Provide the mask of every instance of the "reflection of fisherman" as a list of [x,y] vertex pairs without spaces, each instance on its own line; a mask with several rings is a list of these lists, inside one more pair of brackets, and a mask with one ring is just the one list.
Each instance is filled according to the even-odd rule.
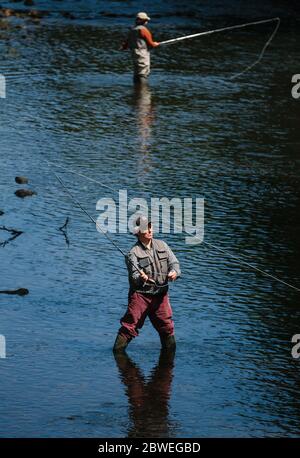
[[155,118],[155,113],[150,88],[148,84],[135,84],[133,97],[137,122],[138,132],[139,150],[140,154],[138,155],[137,166],[137,179],[140,184],[143,184],[148,173],[151,167],[152,158],[150,153],[151,147],[151,128]]
[[128,433],[128,437],[169,437],[171,432],[172,423],[168,418],[169,412],[169,408],[168,404],[171,392],[171,384],[173,376],[174,358],[175,352],[168,352],[162,351],[158,363],[151,373],[150,381],[146,381],[138,366],[125,354],[119,353],[115,354],[116,361],[120,374],[121,379],[125,386],[130,406],[129,414],[132,425]]
[[121,321],[121,326],[114,345],[114,352],[123,351],[131,340],[138,335],[138,330],[141,329],[147,316],[148,316],[152,324],[159,334],[163,348],[175,348],[174,325],[172,318],[172,311],[168,295],[168,280],[174,281],[180,274],[180,270],[179,263],[173,252],[165,242],[153,238],[152,224],[148,221],[146,217],[142,216],[137,221],[137,225],[135,230],[138,240],[129,252],[126,259],[130,286],[129,295],[129,301],[127,310]]
[[150,72],[150,49],[159,46],[158,42],[153,41],[151,32],[145,26],[150,19],[146,13],[141,12],[137,14],[135,24],[130,30],[126,41],[122,45],[121,49],[125,50],[129,48],[131,52],[134,66],[134,81],[138,83],[146,82]]

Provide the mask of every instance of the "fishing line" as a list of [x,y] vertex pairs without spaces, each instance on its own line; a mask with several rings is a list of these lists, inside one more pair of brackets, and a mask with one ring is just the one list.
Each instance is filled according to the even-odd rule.
[[160,45],[165,45],[174,44],[180,41],[197,37],[208,35],[225,31],[248,27],[249,26],[258,25],[262,24],[276,21],[277,23],[270,37],[267,41],[262,50],[257,60],[253,63],[246,67],[243,71],[236,74],[230,77],[229,79],[233,80],[246,72],[251,69],[261,61],[267,48],[275,36],[278,30],[281,21],[279,17],[274,17],[274,18],[263,20],[246,23],[217,29],[212,30],[198,33],[181,37],[160,42]]
[[70,173],[75,174],[86,179],[90,181],[101,185],[101,186],[106,188],[116,193],[116,190],[101,182],[92,178],[88,177],[88,176],[72,170],[57,164],[52,162],[45,159],[47,163],[53,166],[57,167]]
[[265,275],[270,277],[275,280],[287,286],[296,290],[296,291],[300,291],[300,289],[278,278],[273,275],[266,272],[243,260],[241,261],[239,257],[235,255],[233,255],[227,251],[210,243],[203,240],[202,243],[203,243],[221,252],[247,266]]
[[270,37],[264,46],[257,60],[253,63],[248,66],[242,71],[230,77],[229,79],[232,80],[240,76],[249,70],[250,70],[261,61],[267,48],[272,41],[276,34],[280,25],[280,18],[274,18],[279,20],[278,21],[275,28]]
[[[202,240],[202,244],[203,243],[209,246],[214,249],[223,253],[239,262],[241,265],[245,265],[283,284],[297,291],[300,291],[300,289],[269,273],[240,258],[239,256],[233,255],[226,250],[208,242]],[[66,171],[80,176],[86,178],[99,184],[103,186],[103,185],[104,184],[87,176],[83,174],[79,174],[76,172],[68,169],[52,162],[46,161],[48,163],[52,164],[56,167],[60,167]],[[120,248],[116,246],[115,242],[113,242],[107,234],[103,232],[101,227],[101,230],[108,239],[112,241],[112,242],[121,253],[126,256],[124,252]],[[97,225],[96,221],[83,209],[79,203],[76,204],[88,215],[88,217]],[[117,191],[109,187],[115,194]],[[57,177],[62,184],[63,184],[61,180]],[[74,197],[72,196],[73,200],[76,201]],[[190,234],[188,235],[194,236],[194,234]],[[52,172],[57,176],[54,171]],[[67,192],[71,195],[69,191]]]

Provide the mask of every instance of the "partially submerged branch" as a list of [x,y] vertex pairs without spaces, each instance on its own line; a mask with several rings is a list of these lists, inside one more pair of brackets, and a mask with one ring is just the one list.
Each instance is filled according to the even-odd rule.
[[12,241],[22,234],[24,232],[22,231],[17,230],[10,228],[5,227],[7,226],[2,226],[1,225],[0,230],[8,231],[7,232],[11,233],[11,237],[10,237],[6,240],[0,243],[0,247],[5,247],[5,245]]

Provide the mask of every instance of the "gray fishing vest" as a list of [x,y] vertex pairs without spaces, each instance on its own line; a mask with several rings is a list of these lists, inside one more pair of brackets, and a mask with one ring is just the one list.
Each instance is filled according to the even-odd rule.
[[[163,285],[167,283],[168,269],[168,253],[165,244],[160,240],[152,239],[152,250],[146,250],[141,243],[138,243],[129,251],[137,257],[139,268],[145,272],[150,278],[154,279],[157,285]],[[155,294],[160,294],[165,293],[169,290],[167,284],[164,288],[159,288],[155,285],[147,284],[138,289],[132,283],[130,277],[129,279],[130,285],[132,290],[144,293]]]

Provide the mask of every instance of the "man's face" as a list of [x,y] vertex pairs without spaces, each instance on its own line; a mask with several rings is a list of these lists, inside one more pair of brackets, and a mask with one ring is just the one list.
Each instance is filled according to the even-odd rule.
[[147,245],[152,239],[153,237],[153,229],[151,223],[150,225],[149,223],[147,232],[143,233],[139,232],[138,235],[138,239],[143,243]]
[[138,25],[146,25],[148,22],[148,20],[144,20],[144,19],[137,18],[136,21]]

